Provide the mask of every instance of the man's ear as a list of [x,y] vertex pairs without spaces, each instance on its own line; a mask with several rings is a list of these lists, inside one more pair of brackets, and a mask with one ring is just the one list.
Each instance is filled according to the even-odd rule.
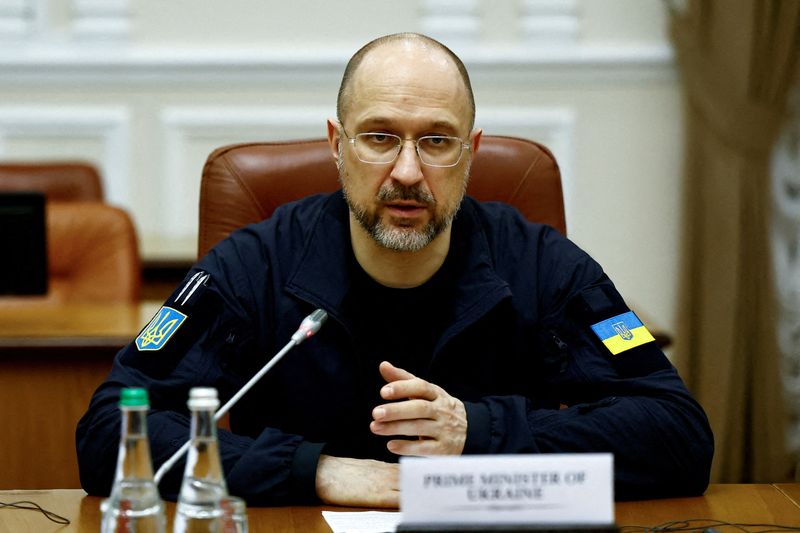
[[470,136],[470,158],[474,158],[475,154],[476,154],[479,148],[482,137],[483,130],[479,128],[474,130]]
[[331,118],[327,120],[327,136],[328,140],[334,160],[338,160],[339,156],[339,143],[341,142],[340,129],[340,123],[336,120]]

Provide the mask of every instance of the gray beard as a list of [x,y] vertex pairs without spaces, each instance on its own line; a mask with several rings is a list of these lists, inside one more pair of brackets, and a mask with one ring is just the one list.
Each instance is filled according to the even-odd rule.
[[[337,166],[344,196],[350,211],[358,223],[373,239],[379,245],[390,250],[404,252],[414,252],[423,249],[451,225],[457,213],[466,190],[467,177],[469,173],[469,164],[465,171],[464,187],[461,192],[461,196],[452,212],[443,214],[439,217],[435,217],[420,229],[391,226],[386,226],[378,215],[369,213],[365,207],[355,204],[345,183],[344,177],[346,173],[341,144],[340,145]],[[399,184],[389,182],[380,187],[377,197],[378,201],[407,200],[412,200],[436,207],[436,201],[429,191],[424,191],[418,187],[405,187]]]

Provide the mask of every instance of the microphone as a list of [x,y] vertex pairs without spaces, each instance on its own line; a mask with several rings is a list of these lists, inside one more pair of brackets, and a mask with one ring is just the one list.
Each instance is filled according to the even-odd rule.
[[[322,309],[317,309],[304,318],[296,332],[292,336],[290,341],[268,362],[235,394],[221,407],[215,413],[214,420],[219,421],[238,401],[245,394],[287,353],[294,347],[316,334],[327,319],[328,313]],[[179,449],[159,468],[154,477],[155,484],[158,485],[163,477],[188,450],[191,444],[191,440],[189,440]]]
[[292,335],[291,339],[295,342],[295,345],[302,343],[303,341],[317,333],[327,319],[327,313],[321,309],[317,309],[304,319],[296,332]]

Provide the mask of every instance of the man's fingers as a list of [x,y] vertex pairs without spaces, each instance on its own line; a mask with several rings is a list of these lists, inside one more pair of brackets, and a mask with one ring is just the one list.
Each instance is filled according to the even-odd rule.
[[383,361],[379,366],[379,371],[386,382],[389,383],[400,380],[404,380],[413,379],[415,376],[403,369],[396,367],[387,361]]
[[467,428],[466,411],[462,402],[451,396],[442,388],[384,361],[379,365],[380,373],[387,382],[380,390],[381,397],[390,402],[376,407],[372,411],[373,421],[370,425],[370,429],[375,435],[389,436],[393,435],[418,437],[418,440],[402,440],[392,441],[387,445],[390,451],[399,455],[435,455],[448,454],[457,455],[463,453]]
[[374,420],[382,422],[388,422],[400,420],[427,419],[433,419],[435,416],[435,408],[431,401],[420,399],[415,399],[394,403],[384,404],[374,408],[372,414]]
[[381,397],[387,400],[395,400],[411,398],[418,398],[433,401],[438,397],[438,391],[437,387],[426,381],[420,378],[412,378],[404,380],[395,381],[383,386],[380,391]]
[[387,385],[383,386],[380,391],[381,397],[387,400],[396,400],[412,398],[420,398],[428,400],[435,400],[438,395],[438,388],[427,381],[416,377],[408,371],[394,366],[386,360],[380,364],[379,369],[382,376],[387,382]]
[[433,437],[436,433],[436,423],[431,420],[406,420],[394,422],[379,422],[373,421],[370,425],[370,430],[377,435],[389,436],[390,435],[419,437]]
[[441,455],[445,454],[441,449],[441,444],[437,441],[433,439],[407,440],[398,439],[387,442],[387,449],[394,454],[402,456],[426,456]]

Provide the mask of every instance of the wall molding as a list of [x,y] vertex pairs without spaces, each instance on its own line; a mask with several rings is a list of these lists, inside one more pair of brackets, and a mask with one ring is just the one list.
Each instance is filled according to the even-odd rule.
[[24,106],[0,106],[0,158],[13,159],[14,155],[7,152],[7,141],[14,138],[35,139],[39,137],[49,140],[53,138],[72,138],[76,136],[84,136],[97,139],[102,145],[102,155],[98,165],[103,178],[106,197],[110,203],[130,207],[131,200],[130,196],[131,186],[129,178],[130,144],[130,112],[125,106]]
[[517,136],[537,141],[551,150],[559,165],[561,173],[567,228],[572,219],[573,205],[573,192],[575,188],[575,126],[578,112],[568,107],[501,107],[483,106],[476,111],[476,123],[487,133],[492,134]]
[[[91,83],[99,88],[124,84],[154,85],[187,84],[215,85],[235,83],[255,84],[276,82],[295,83],[339,82],[346,61],[356,48],[315,47],[306,49],[257,48],[239,49],[197,49],[166,47],[144,47],[120,44],[110,47],[69,43],[61,45],[6,46],[0,49],[0,81],[5,87],[36,85],[47,83],[69,86]],[[573,45],[540,47],[532,45],[506,47],[490,46],[463,46],[458,49],[474,81],[533,84],[578,82],[588,84],[623,81],[637,83],[676,78],[673,52],[668,44],[627,44],[623,45]]]
[[577,44],[581,23],[577,7],[576,0],[521,0],[521,9],[520,26],[522,37],[525,41],[533,45]]
[[35,5],[32,0],[4,0],[0,5],[0,41],[4,42],[10,40],[15,41],[22,40],[30,36],[33,32],[36,25],[37,14]]
[[129,0],[72,0],[72,36],[78,39],[99,40],[103,41],[125,39],[129,37],[131,25],[131,10],[129,6]]
[[336,115],[334,107],[314,106],[168,106],[159,113],[159,122],[163,141],[161,178],[157,180],[160,187],[159,197],[166,199],[171,206],[170,210],[160,210],[156,216],[160,218],[158,225],[164,235],[179,242],[197,236],[197,205],[179,201],[189,195],[198,196],[188,188],[199,183],[200,175],[195,169],[202,167],[203,161],[188,162],[185,157],[187,146],[193,141],[215,141],[220,144],[258,140],[271,140],[311,138],[324,136],[326,118]]
[[480,36],[479,0],[421,0],[420,24],[422,32],[444,42],[458,46],[471,42],[476,42]]

